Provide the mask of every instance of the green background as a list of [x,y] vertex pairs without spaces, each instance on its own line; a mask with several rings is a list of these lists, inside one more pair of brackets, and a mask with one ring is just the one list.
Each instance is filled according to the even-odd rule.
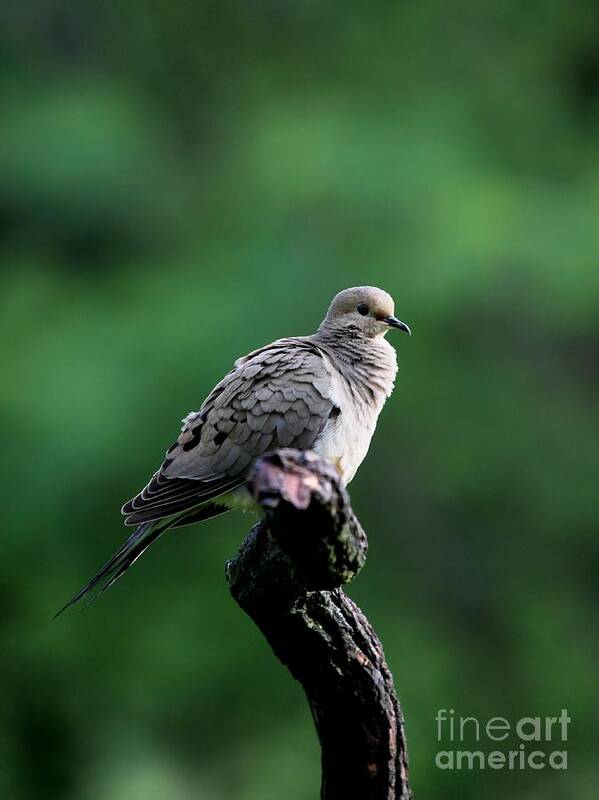
[[[368,457],[350,488],[355,509],[370,536],[369,562],[350,590],[382,637],[406,716],[416,798],[595,798],[598,789],[597,630],[599,548],[597,366],[599,347],[599,7],[595,0],[570,2],[272,2],[81,2],[29,0],[0,10],[0,288],[2,365],[0,420],[4,448],[0,626],[0,796],[17,800],[188,800],[309,800],[318,794],[319,757],[311,719],[300,688],[275,660],[258,632],[229,597],[222,569],[253,521],[238,513],[166,536],[96,605],[51,622],[52,615],[125,538],[118,507],[143,485],[178,432],[179,418],[199,404],[236,357],[276,337],[313,332],[336,290],[365,282],[389,290],[414,336],[393,336],[401,360],[397,389],[384,411]],[[479,718],[571,714],[568,771],[440,771],[434,765],[439,707]]]

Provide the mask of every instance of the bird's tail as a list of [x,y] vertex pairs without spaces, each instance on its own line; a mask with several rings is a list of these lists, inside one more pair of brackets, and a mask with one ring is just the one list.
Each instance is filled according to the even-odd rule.
[[54,618],[58,617],[65,610],[86,596],[90,595],[90,602],[109,588],[122,576],[153,542],[176,521],[172,518],[152,521],[141,524],[116,552],[112,557],[82,589],[64,606],[57,613]]

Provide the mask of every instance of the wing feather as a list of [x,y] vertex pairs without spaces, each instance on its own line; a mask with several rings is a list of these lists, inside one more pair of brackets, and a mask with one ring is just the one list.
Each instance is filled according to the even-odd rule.
[[288,446],[303,449],[310,448],[326,424],[334,405],[331,399],[331,380],[328,364],[322,352],[309,339],[298,338],[280,340],[237,361],[233,370],[215,387],[199,410],[186,415],[179,438],[167,452],[165,461],[143,490],[122,507],[128,525],[151,521],[182,512],[211,501],[243,483],[249,467],[254,460],[269,449]]

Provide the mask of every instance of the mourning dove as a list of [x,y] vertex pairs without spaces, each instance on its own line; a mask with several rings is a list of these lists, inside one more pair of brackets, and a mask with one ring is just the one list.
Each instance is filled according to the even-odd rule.
[[245,480],[253,461],[267,451],[282,447],[312,450],[336,467],[344,484],[349,483],[366,454],[381,410],[392,391],[397,370],[396,353],[384,337],[391,327],[410,333],[409,327],[394,316],[394,302],[390,295],[381,289],[366,286],[346,289],[335,296],[319,329],[311,336],[282,338],[237,360],[232,370],[219,382],[198,410],[185,416],[179,437],[167,452],[164,462],[142,491],[122,507],[126,525],[134,525],[137,529],[105,565],[64,608],[70,606],[104,582],[100,592],[110,587],[161,534],[167,530],[211,518],[248,502]]

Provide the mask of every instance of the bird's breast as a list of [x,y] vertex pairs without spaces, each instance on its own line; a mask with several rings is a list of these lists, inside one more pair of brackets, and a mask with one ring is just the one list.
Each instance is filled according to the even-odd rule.
[[352,391],[346,386],[333,386],[332,400],[340,413],[331,416],[313,448],[320,456],[336,466],[345,484],[350,482],[367,454],[379,414],[384,404],[385,396],[381,395],[363,397],[357,390]]
[[315,446],[315,451],[337,468],[345,485],[350,482],[367,453],[374,430],[374,424],[359,423],[357,419],[351,419],[351,415],[342,413],[326,427]]

